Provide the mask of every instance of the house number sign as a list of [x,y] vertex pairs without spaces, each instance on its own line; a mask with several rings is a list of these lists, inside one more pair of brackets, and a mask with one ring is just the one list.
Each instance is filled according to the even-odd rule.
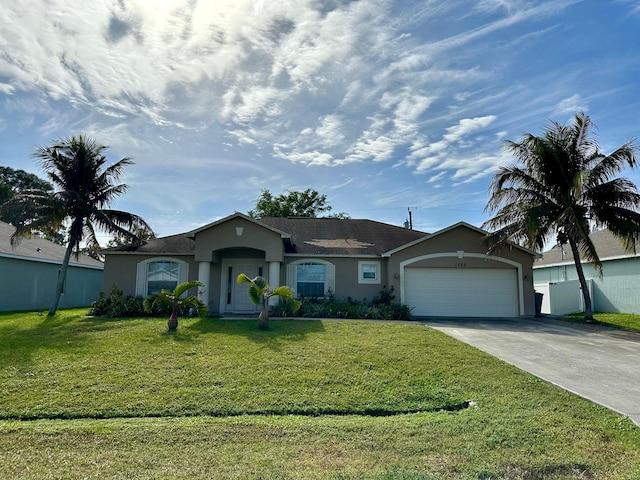
[[466,262],[456,262],[454,266],[459,268],[461,267],[465,267],[467,266]]

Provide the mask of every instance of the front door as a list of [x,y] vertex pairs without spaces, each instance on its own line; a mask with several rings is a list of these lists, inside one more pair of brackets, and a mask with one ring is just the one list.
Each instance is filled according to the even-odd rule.
[[248,295],[247,291],[249,284],[238,284],[236,280],[239,274],[244,273],[250,278],[255,278],[259,273],[259,266],[254,263],[235,263],[232,268],[234,272],[232,286],[231,284],[232,292],[231,298],[232,312],[235,313],[253,313],[260,310],[260,306],[252,303]]

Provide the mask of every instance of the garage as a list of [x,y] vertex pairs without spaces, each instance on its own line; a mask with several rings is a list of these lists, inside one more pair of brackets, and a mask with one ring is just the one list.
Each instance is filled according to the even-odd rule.
[[404,302],[413,308],[413,314],[417,316],[480,317],[510,317],[519,316],[517,269],[511,268],[445,268],[405,267],[404,272]]

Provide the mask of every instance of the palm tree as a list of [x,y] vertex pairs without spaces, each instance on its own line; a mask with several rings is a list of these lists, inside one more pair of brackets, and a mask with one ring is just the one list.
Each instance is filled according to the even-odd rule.
[[278,296],[283,299],[289,300],[293,302],[293,310],[296,311],[300,308],[300,302],[294,297],[293,290],[289,287],[285,286],[281,286],[271,290],[265,279],[259,275],[252,279],[242,272],[237,278],[237,284],[249,283],[247,291],[250,300],[256,305],[261,305],[261,312],[258,319],[258,328],[264,330],[268,329],[269,321],[269,317],[267,305],[268,301],[271,297]]
[[30,236],[33,231],[51,231],[66,225],[67,248],[58,278],[55,296],[48,313],[50,316],[56,313],[66,277],[69,261],[73,251],[77,257],[80,251],[80,244],[84,242],[87,248],[100,247],[96,235],[96,229],[137,239],[135,234],[131,233],[135,228],[150,232],[151,228],[141,217],[124,211],[108,209],[112,201],[127,190],[127,185],[116,183],[123,174],[125,167],[133,163],[130,158],[126,157],[111,165],[105,167],[107,160],[104,152],[108,147],[98,144],[91,138],[83,135],[79,135],[57,141],[50,146],[36,148],[34,155],[45,172],[48,180],[55,186],[54,192],[30,190],[17,195],[12,201],[32,204],[36,206],[34,215],[16,225],[17,230],[12,237],[13,244],[25,236]]
[[483,227],[494,231],[485,238],[491,253],[512,241],[541,252],[546,243],[554,238],[570,245],[584,299],[585,319],[593,320],[592,305],[581,262],[581,256],[593,264],[602,276],[602,265],[589,235],[592,228],[606,227],[621,240],[628,252],[635,252],[635,244],[640,238],[640,195],[635,184],[626,178],[616,178],[625,167],[637,167],[636,148],[632,140],[607,155],[601,153],[593,132],[590,117],[581,112],[576,115],[572,124],[566,126],[550,121],[541,137],[526,133],[520,142],[506,141],[506,147],[521,163],[507,167],[501,167],[492,179],[489,190],[490,198],[485,210],[495,212],[495,216],[484,223]]
[[190,289],[204,286],[201,282],[194,281],[180,283],[173,291],[163,289],[146,297],[143,303],[143,307],[146,312],[152,312],[155,307],[163,308],[168,306],[172,312],[168,321],[168,327],[169,331],[176,331],[178,326],[178,316],[180,312],[189,309],[195,309],[201,318],[206,315],[207,309],[203,302],[194,295],[182,297]]

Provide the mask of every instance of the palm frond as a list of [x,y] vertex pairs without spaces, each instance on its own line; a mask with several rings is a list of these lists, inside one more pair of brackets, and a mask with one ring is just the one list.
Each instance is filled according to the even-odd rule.
[[182,283],[178,285],[173,292],[173,295],[177,298],[181,297],[185,293],[189,290],[195,288],[204,286],[201,282],[195,281],[188,281]]

